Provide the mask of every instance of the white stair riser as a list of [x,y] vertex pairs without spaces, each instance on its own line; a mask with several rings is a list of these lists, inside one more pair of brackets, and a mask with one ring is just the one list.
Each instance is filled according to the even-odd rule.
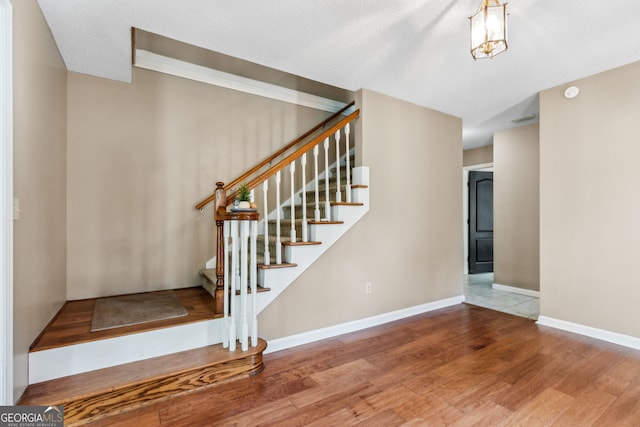
[[222,331],[223,319],[212,319],[212,320],[193,323],[134,334],[29,353],[29,384],[45,381],[66,376],[90,371],[193,349],[215,344],[222,342]]

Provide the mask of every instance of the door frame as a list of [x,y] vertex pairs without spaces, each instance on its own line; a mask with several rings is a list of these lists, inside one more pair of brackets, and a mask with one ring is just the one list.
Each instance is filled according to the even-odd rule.
[[0,282],[0,405],[11,405],[15,403],[13,397],[13,70],[12,5],[11,0],[0,0],[0,73],[0,149]]
[[463,245],[464,249],[463,258],[463,263],[464,267],[463,271],[465,275],[469,274],[468,255],[469,257],[469,232],[468,228],[469,212],[469,205],[468,201],[469,193],[469,171],[493,171],[493,162],[475,165],[463,166],[462,175],[463,173],[463,187],[462,191],[463,205],[463,220],[462,224],[463,230]]

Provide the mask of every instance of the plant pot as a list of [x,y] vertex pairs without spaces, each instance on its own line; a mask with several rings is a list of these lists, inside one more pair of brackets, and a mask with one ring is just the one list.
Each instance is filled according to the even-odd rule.
[[250,209],[250,202],[248,201],[240,201],[238,204],[238,208],[241,209]]

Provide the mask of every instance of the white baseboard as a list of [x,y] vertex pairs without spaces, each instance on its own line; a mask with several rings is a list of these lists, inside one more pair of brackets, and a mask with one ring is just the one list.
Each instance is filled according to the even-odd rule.
[[492,286],[493,289],[508,292],[520,294],[533,297],[539,298],[539,291],[536,291],[520,288],[493,283]]
[[580,324],[574,323],[545,316],[539,316],[537,324],[563,330],[616,344],[635,349],[640,349],[640,338],[621,334]]
[[274,352],[332,337],[376,326],[415,315],[424,313],[462,303],[465,298],[461,295],[416,306],[370,317],[302,333],[269,341],[265,354]]

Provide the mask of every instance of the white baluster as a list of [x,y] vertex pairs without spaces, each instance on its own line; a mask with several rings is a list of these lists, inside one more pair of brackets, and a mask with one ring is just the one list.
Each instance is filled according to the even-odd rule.
[[247,301],[248,279],[248,255],[249,221],[244,221],[240,221],[240,236],[241,240],[240,245],[240,288],[241,310],[241,333],[240,338],[242,351],[248,351],[248,336]]
[[224,221],[223,225],[224,247],[224,286],[223,290],[224,308],[223,339],[223,348],[229,348],[229,332],[230,326],[229,309],[229,289],[231,285],[229,281],[230,280],[229,273],[230,268],[229,249],[230,225],[229,221]]
[[346,195],[346,202],[350,203],[352,200],[350,175],[351,177],[350,154],[350,144],[349,140],[350,132],[350,125],[351,124],[347,123],[345,129],[345,142],[346,164],[346,185],[345,189]]
[[329,144],[329,138],[327,137],[324,142],[325,167],[325,172],[324,170],[325,176],[325,220],[328,221],[330,220],[330,211],[329,188],[329,158],[328,154]]
[[336,148],[336,181],[337,185],[336,194],[336,202],[341,202],[342,200],[341,194],[340,173],[340,130],[335,132]]
[[315,221],[320,221],[319,197],[319,189],[318,166],[318,158],[319,150],[317,144],[313,149],[314,160],[315,188],[315,204],[314,217]]
[[251,310],[252,316],[251,322],[252,326],[251,331],[251,343],[254,348],[258,345],[258,335],[257,312],[257,269],[256,256],[257,250],[256,246],[257,242],[258,226],[258,221],[251,221],[250,240],[251,260],[249,268],[250,270],[251,304],[252,306]]
[[235,273],[238,267],[238,252],[237,248],[238,228],[238,221],[232,219],[230,228],[231,238],[231,258],[230,273],[231,277],[230,290],[230,314],[231,319],[229,327],[229,351],[235,351],[236,347],[237,332],[236,327],[236,322],[237,310],[235,294],[237,277]]
[[302,225],[302,242],[308,242],[308,232],[307,219],[306,196],[306,164],[307,162],[306,157],[306,153],[304,153],[301,158],[301,171],[302,193],[302,210],[303,214]]
[[291,242],[296,242],[295,214],[295,161],[292,161],[290,165],[290,188],[291,192],[290,196],[291,218],[291,228],[290,230]]
[[268,180],[265,180],[263,184],[263,192],[264,204],[263,211],[265,216],[264,220],[265,224],[264,231],[264,265],[270,265],[269,237],[269,223],[267,203],[268,197],[267,198],[268,188]]
[[276,264],[282,264],[281,238],[281,229],[280,231],[281,223],[280,225],[281,219],[280,190],[281,176],[281,172],[279,170],[276,174]]

